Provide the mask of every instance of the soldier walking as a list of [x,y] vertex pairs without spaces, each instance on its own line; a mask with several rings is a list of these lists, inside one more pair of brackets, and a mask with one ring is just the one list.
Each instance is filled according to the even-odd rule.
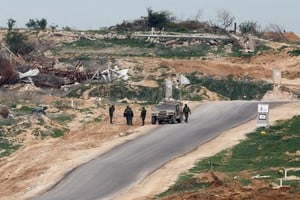
[[189,114],[191,114],[191,113],[190,109],[187,105],[186,103],[183,109],[183,112],[185,117],[185,121],[187,124],[188,120]]
[[128,105],[124,111],[124,116],[126,119],[127,125],[133,125],[132,120],[134,115],[132,110]]
[[115,110],[114,104],[113,106],[112,104],[109,108],[109,112],[110,122],[111,125],[113,123],[112,118],[113,120],[113,114]]
[[144,127],[145,123],[145,119],[147,111],[145,108],[146,107],[142,107],[141,114],[142,124]]

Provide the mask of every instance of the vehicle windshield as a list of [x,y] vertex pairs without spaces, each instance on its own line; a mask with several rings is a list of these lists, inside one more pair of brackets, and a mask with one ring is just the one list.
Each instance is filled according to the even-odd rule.
[[159,110],[175,110],[176,108],[176,106],[175,105],[161,104],[160,105],[156,105],[154,108],[154,110],[158,111]]

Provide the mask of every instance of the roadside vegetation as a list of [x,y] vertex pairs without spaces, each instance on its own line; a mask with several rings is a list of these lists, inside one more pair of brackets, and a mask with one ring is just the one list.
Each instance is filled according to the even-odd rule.
[[269,84],[262,81],[255,81],[250,78],[246,77],[242,78],[234,78],[233,76],[229,76],[225,78],[220,79],[220,78],[197,76],[196,74],[192,74],[187,76],[190,80],[192,85],[197,87],[203,86],[212,91],[226,97],[231,100],[260,100],[265,94],[265,93],[273,88],[272,84]]
[[[85,61],[92,61],[108,55],[113,56],[145,57],[156,57],[172,59],[172,58],[177,59],[200,58],[206,59],[206,57],[210,55],[228,57],[234,57],[247,58],[272,50],[263,43],[257,43],[254,51],[244,51],[243,47],[236,41],[231,39],[210,43],[212,41],[194,42],[194,43],[187,39],[166,40],[165,42],[156,40],[149,40],[149,38],[137,38],[128,33],[119,33],[117,38],[117,36],[109,38],[90,40],[82,37],[78,40],[70,43],[65,43],[60,46],[52,48],[52,53],[57,56],[69,53],[79,53],[82,55],[76,57],[76,59],[72,58],[63,58],[59,59],[71,63],[78,60]],[[88,54],[80,53],[84,51],[91,52]],[[230,50],[225,50],[231,45]],[[116,49],[112,53],[111,49]],[[166,45],[169,41],[170,45]],[[294,55],[293,51],[291,55]]]
[[[180,88],[175,86],[173,89],[173,98],[178,99],[180,98],[184,100],[196,101],[206,98],[199,93],[204,88],[205,88],[223,97],[223,99],[236,100],[260,100],[265,94],[265,93],[273,88],[272,84],[266,83],[262,81],[255,81],[248,77],[238,78],[231,76],[223,78],[218,78],[214,77],[197,75],[195,72],[187,76],[191,83],[190,85]],[[108,86],[94,84],[94,89],[90,91],[89,95],[92,97],[104,97],[116,101],[124,99],[127,99],[134,102],[139,102],[145,104],[153,104],[157,103],[163,99],[165,94],[164,81],[167,77],[167,74],[161,74],[160,79],[156,80],[158,87],[152,87],[129,85],[121,81],[118,81]],[[89,87],[85,86],[81,86],[71,91],[67,94],[67,97],[81,98],[84,91],[88,90]]]
[[1,137],[0,138],[0,158],[5,156],[9,156],[12,153],[18,149],[19,149],[20,145],[19,144],[15,144]]
[[[261,187],[266,187],[265,191],[261,191],[256,195],[261,195],[269,189],[272,194],[272,188],[276,188],[280,183],[280,179],[283,178],[283,185],[288,185],[288,191],[287,196],[300,192],[300,183],[299,179],[300,175],[299,161],[300,157],[299,153],[300,135],[300,116],[296,116],[291,119],[286,121],[280,121],[275,125],[266,130],[259,128],[255,132],[248,134],[248,138],[232,148],[223,151],[214,156],[206,158],[197,163],[193,168],[180,175],[176,183],[163,193],[157,196],[157,199],[163,199],[169,196],[173,196],[179,199],[186,193],[191,193],[200,197],[206,190],[221,187],[225,187],[225,191],[230,188],[230,185],[239,185],[240,188],[246,187],[250,188]],[[209,172],[216,176],[214,180],[210,181],[204,178],[199,178],[204,173]],[[295,178],[285,179],[285,170],[288,170],[287,175]],[[210,190],[212,194],[215,190]]]
[[300,49],[296,49],[295,50],[288,52],[291,54],[289,55],[296,56],[300,56]]
[[[32,114],[32,111],[37,107],[32,105],[24,105],[16,107],[15,104],[11,110],[7,112],[7,118],[1,117],[0,124],[0,157],[8,156],[15,151],[21,147],[23,142],[19,137],[23,134],[29,133],[28,137],[32,137],[38,139],[44,139],[47,137],[61,137],[70,130],[67,127],[67,123],[71,122],[75,117],[74,115],[61,113],[50,113],[46,116],[42,114]],[[3,115],[4,111],[8,109],[2,107],[1,111],[1,115]],[[58,104],[58,106],[62,104]]]

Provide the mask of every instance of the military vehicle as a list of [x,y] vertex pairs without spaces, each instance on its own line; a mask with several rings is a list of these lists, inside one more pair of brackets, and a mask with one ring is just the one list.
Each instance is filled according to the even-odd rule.
[[174,124],[176,122],[181,123],[183,119],[183,115],[182,108],[183,103],[179,101],[174,101],[176,100],[172,101],[167,101],[161,102],[153,107],[152,109],[151,122],[152,124],[156,124],[157,122],[160,124],[164,122],[170,123]]

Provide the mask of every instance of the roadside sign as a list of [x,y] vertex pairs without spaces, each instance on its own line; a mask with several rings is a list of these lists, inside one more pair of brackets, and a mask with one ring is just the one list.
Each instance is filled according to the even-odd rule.
[[258,113],[268,113],[269,111],[269,104],[258,104]]
[[269,125],[269,104],[258,104],[258,108],[257,121],[257,125],[255,126],[260,127],[268,127]]

